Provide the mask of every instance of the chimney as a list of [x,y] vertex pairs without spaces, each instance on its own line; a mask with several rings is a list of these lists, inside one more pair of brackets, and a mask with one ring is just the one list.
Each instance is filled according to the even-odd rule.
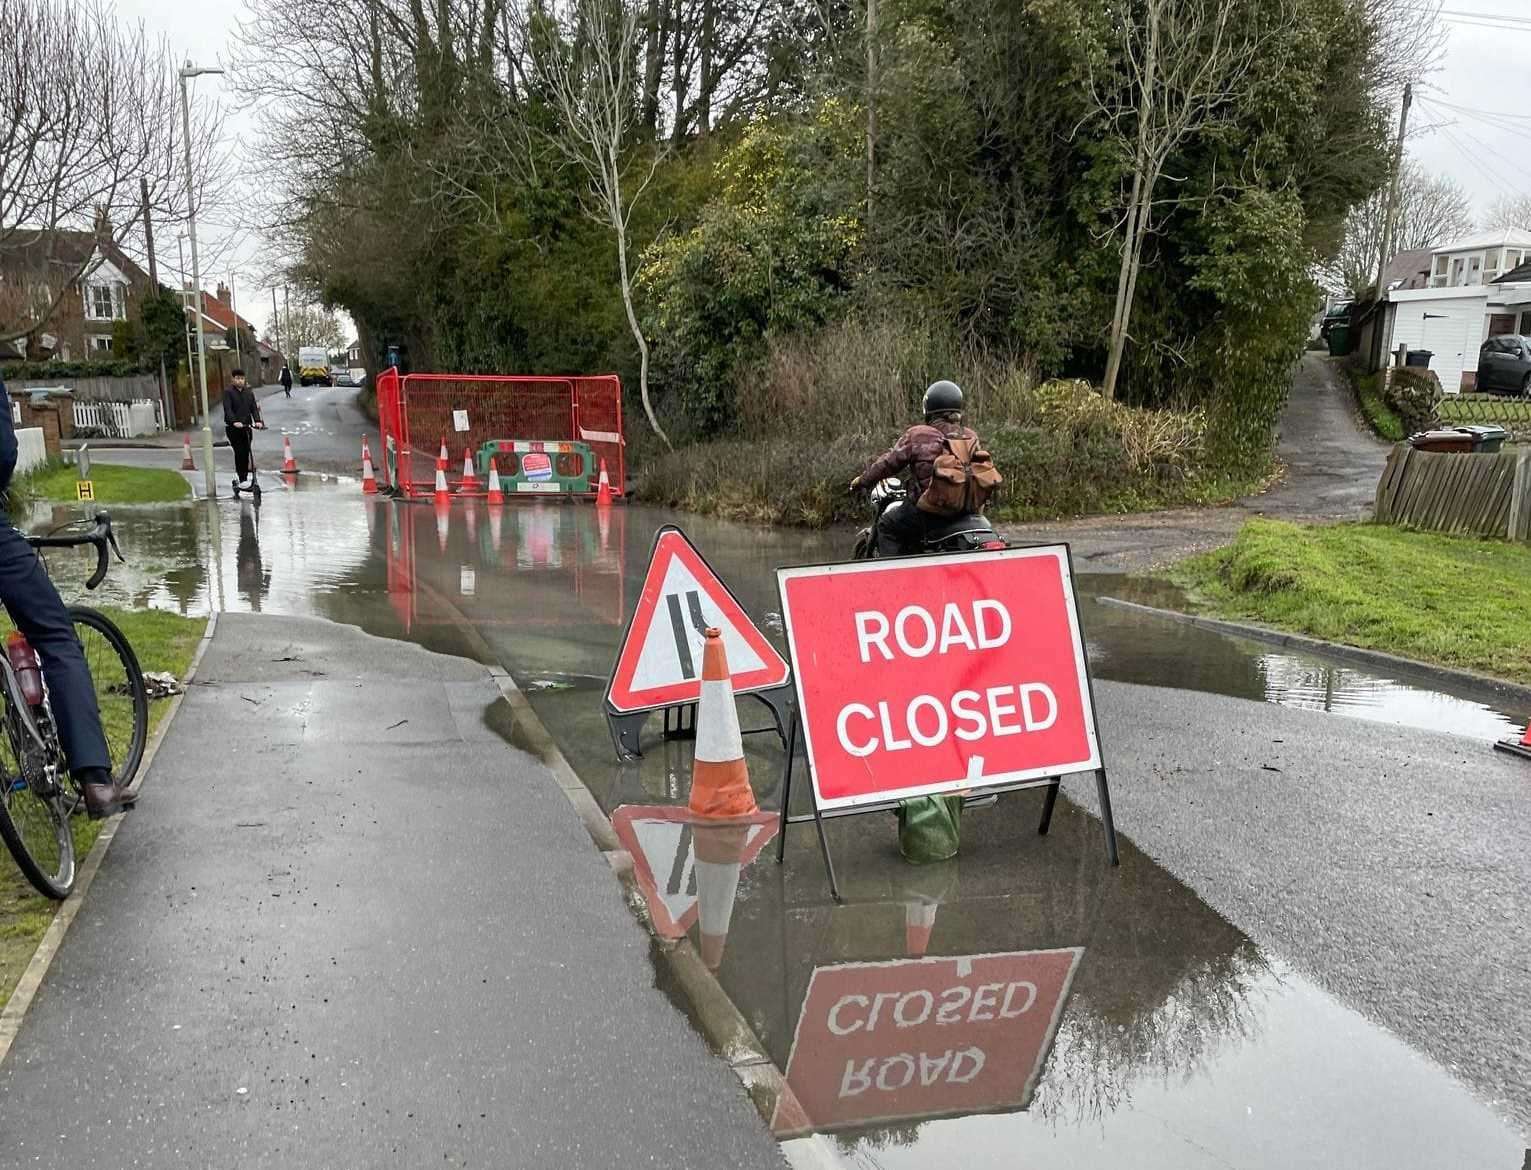
[[217,301],[224,305],[229,304],[229,290],[224,282],[220,281],[217,286],[215,297]]

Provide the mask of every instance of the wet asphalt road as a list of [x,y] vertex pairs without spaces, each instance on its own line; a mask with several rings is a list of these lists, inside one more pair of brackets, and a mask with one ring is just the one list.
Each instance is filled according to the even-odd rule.
[[484,668],[321,621],[226,615],[152,771],[141,807],[128,816],[0,1075],[0,1166],[193,1167],[531,1166],[780,1167],[781,1157],[736,1080],[655,984],[647,935],[625,907],[618,885],[543,765],[506,744],[513,730],[499,690]]

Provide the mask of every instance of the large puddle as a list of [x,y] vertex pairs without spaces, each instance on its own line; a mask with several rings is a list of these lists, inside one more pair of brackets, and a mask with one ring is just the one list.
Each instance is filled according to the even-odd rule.
[[[679,519],[651,509],[545,505],[449,511],[370,500],[322,486],[268,495],[260,509],[230,501],[184,508],[121,509],[117,515],[129,566],[116,566],[101,599],[195,613],[210,609],[312,614],[445,651],[495,659],[512,672],[633,855],[659,935],[690,936],[786,1076],[795,1096],[777,1109],[772,1128],[788,1141],[809,1133],[848,1165],[890,1167],[1138,1166],[1143,1167],[1520,1167],[1527,1153],[1519,1137],[1455,1078],[1261,949],[1124,839],[1119,871],[1102,865],[1099,823],[1062,801],[1048,837],[1034,835],[1040,796],[1022,793],[967,815],[960,860],[917,869],[900,860],[891,815],[829,822],[846,903],[831,900],[811,829],[793,830],[782,866],[775,864],[775,818],[728,830],[695,827],[680,815],[691,767],[689,744],[659,740],[651,723],[644,759],[619,765],[599,711],[602,690],[658,524]],[[1201,690],[1493,740],[1519,726],[1481,696],[1455,695],[1092,602],[1127,587],[1119,577],[1084,578],[1082,616],[1097,678]],[[773,568],[843,558],[845,535],[760,530],[690,517],[678,520],[773,639],[779,637]],[[773,735],[747,741],[761,808],[778,807],[781,753]],[[55,576],[81,580],[88,566],[54,557]]]

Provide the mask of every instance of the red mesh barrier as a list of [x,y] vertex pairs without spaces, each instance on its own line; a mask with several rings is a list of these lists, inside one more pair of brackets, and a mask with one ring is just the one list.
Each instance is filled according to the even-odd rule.
[[[378,382],[380,421],[385,444],[392,435],[398,451],[398,488],[407,496],[427,495],[433,490],[436,460],[444,437],[448,451],[448,479],[454,486],[461,471],[464,448],[476,452],[485,441],[512,439],[585,441],[599,459],[605,461],[614,495],[624,495],[625,471],[620,382],[614,375],[566,378],[440,374],[409,374],[385,383],[386,373]],[[592,474],[591,493],[597,485]]]

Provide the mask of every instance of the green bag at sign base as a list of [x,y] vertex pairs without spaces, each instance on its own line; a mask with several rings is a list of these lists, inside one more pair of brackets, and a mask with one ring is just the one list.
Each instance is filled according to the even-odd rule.
[[955,856],[959,850],[962,796],[920,796],[902,801],[898,809],[900,851],[906,860],[916,865],[946,860]]

